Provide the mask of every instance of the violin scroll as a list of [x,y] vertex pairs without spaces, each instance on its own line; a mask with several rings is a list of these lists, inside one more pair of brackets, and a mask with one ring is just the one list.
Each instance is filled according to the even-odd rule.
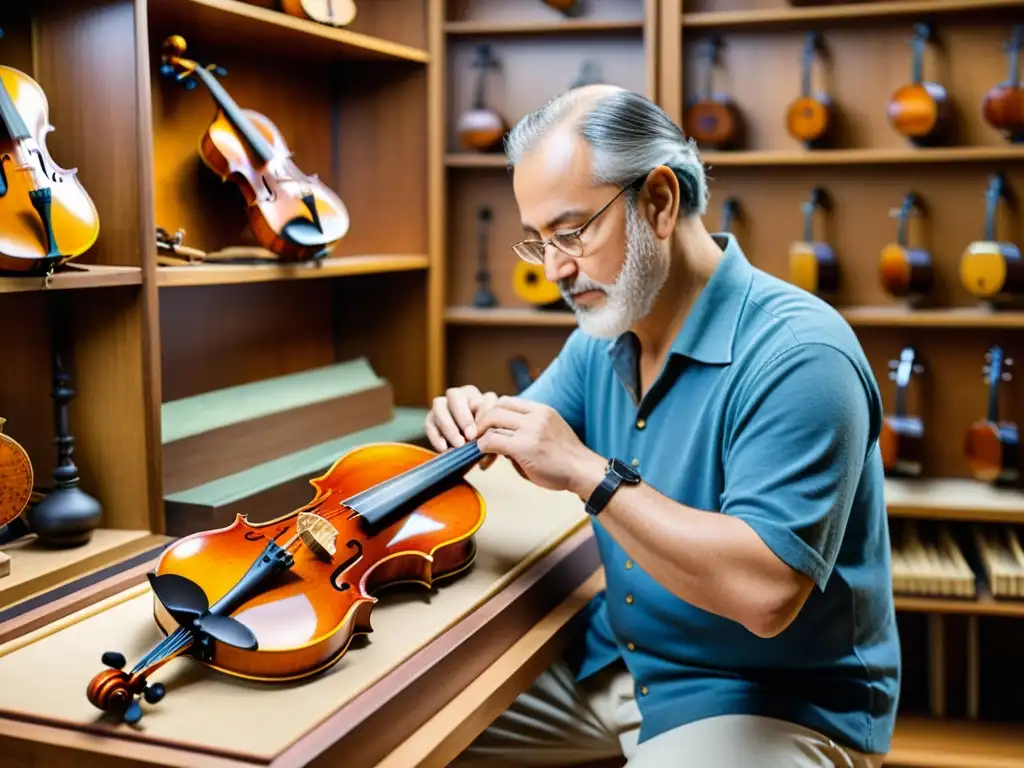
[[87,691],[87,697],[92,704],[103,711],[119,714],[124,721],[131,724],[137,723],[142,718],[142,710],[138,699],[141,695],[149,704],[156,704],[165,697],[166,689],[163,683],[148,684],[143,675],[130,675],[122,670],[126,662],[124,655],[118,652],[108,651],[103,654],[101,661],[109,668],[98,673],[89,684]]

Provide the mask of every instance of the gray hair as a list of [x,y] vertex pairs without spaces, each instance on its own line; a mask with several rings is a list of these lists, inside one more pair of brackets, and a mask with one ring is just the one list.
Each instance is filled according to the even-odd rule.
[[[596,183],[622,186],[642,177],[659,165],[671,167],[679,181],[681,194],[680,212],[683,216],[704,215],[709,195],[704,171],[695,143],[685,137],[681,130],[657,104],[639,94],[624,89],[602,97],[576,119],[575,130],[593,149],[593,178]],[[507,135],[505,145],[509,168],[514,168],[529,149],[570,116],[581,102],[582,94],[574,88],[558,96],[521,119]],[[627,192],[631,203],[635,203],[635,190]]]

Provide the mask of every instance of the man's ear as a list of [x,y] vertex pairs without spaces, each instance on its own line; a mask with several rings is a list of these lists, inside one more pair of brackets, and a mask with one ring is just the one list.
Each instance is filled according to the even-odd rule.
[[680,188],[678,180],[674,173],[669,167],[662,165],[649,172],[646,180],[645,194],[641,196],[639,204],[659,239],[668,239],[674,231],[680,206]]

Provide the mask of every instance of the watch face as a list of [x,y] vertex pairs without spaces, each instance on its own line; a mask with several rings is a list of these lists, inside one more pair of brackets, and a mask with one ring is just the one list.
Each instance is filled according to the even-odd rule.
[[634,468],[618,459],[613,458],[610,463],[610,468],[627,482],[639,482],[640,478],[639,474]]

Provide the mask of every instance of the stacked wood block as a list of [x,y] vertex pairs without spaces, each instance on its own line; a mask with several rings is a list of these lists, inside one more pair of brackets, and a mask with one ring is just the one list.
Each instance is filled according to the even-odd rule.
[[975,597],[977,591],[975,575],[947,525],[938,525],[935,538],[921,536],[916,521],[905,521],[901,535],[892,544],[892,568],[894,593],[935,596]]
[[991,593],[995,597],[1004,597],[1015,598],[1024,597],[1024,550],[1021,546],[1016,530],[1008,526],[973,526],[972,531],[979,558],[985,573]]

